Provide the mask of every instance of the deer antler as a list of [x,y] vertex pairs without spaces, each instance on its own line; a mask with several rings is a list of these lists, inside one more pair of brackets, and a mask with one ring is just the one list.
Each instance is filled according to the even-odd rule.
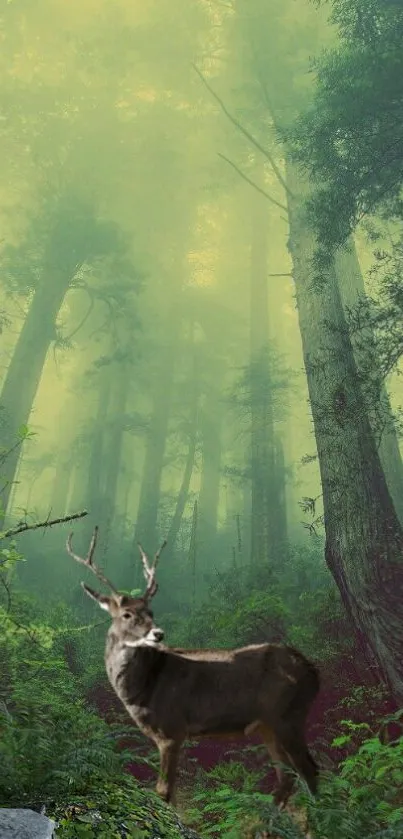
[[66,549],[69,555],[78,562],[86,566],[96,575],[99,580],[109,587],[114,594],[119,596],[119,593],[108,579],[103,573],[95,564],[93,560],[98,534],[98,526],[95,526],[86,558],[81,557],[73,552],[72,547],[72,542],[73,532],[70,533],[66,543]]
[[149,564],[148,558],[140,543],[138,545],[142,561],[144,573],[147,585],[146,590],[143,596],[145,600],[154,597],[158,589],[158,585],[155,579],[155,575],[156,569],[160,555],[167,543],[167,540],[164,541],[159,549],[156,553],[152,565]]

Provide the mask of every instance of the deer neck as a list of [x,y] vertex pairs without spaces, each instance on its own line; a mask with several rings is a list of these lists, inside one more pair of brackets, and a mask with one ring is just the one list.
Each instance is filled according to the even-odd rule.
[[153,686],[163,663],[164,656],[158,645],[146,641],[134,642],[129,642],[119,637],[111,626],[107,637],[105,651],[105,661],[108,678],[113,688],[127,708],[131,706],[130,714],[134,705],[143,706],[147,705],[150,690]]

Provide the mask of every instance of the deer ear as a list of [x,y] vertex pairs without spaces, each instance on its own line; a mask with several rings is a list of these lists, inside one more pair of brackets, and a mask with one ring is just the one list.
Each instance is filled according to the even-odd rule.
[[100,594],[92,589],[86,584],[82,582],[81,584],[83,588],[87,595],[97,602],[100,607],[111,614],[111,599],[104,595]]

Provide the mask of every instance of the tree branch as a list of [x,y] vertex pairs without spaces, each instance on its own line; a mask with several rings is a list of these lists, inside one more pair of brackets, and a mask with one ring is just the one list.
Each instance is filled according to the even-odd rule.
[[54,525],[63,523],[82,518],[88,515],[87,509],[82,511],[52,520],[48,518],[44,521],[33,524],[29,524],[26,522],[21,523],[17,526],[6,531],[2,534],[2,538],[7,538],[19,534],[28,530],[33,530],[41,528],[49,528]]
[[64,341],[70,341],[79,331],[83,327],[90,316],[93,310],[95,303],[94,295],[90,291],[88,288],[86,290],[89,295],[90,299],[90,303],[87,311],[79,323],[75,328],[68,336],[64,336]]
[[263,189],[251,179],[229,159],[223,154],[218,152],[218,156],[231,166],[238,174],[238,175],[265,197],[273,204],[286,212],[287,212],[287,207],[279,202],[275,199],[267,192]]
[[224,114],[229,120],[255,147],[259,151],[260,151],[269,162],[278,180],[288,195],[293,196],[275,161],[269,150],[264,147],[260,143],[239,121],[227,108],[223,101],[210,85],[209,83],[195,64],[191,65],[209,92],[219,105]]

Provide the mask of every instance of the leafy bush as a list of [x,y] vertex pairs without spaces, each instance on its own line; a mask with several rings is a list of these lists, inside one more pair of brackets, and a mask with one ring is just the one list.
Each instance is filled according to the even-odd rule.
[[45,789],[46,794],[57,796],[68,791],[83,790],[101,778],[110,778],[119,771],[128,756],[117,752],[116,739],[120,734],[109,726],[86,705],[81,695],[79,679],[74,677],[57,647],[57,637],[51,625],[33,618],[34,604],[26,599],[13,597],[12,611],[0,606],[0,758],[2,766],[0,777],[0,799],[3,805],[19,805],[40,800]]

